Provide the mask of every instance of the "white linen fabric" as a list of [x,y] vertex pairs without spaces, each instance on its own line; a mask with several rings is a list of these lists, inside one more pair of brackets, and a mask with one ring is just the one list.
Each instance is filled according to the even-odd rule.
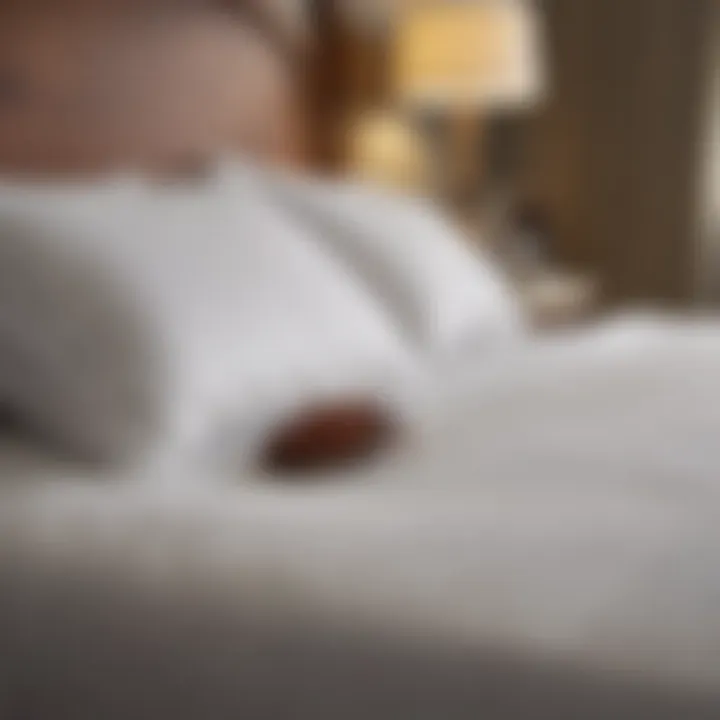
[[149,434],[155,419],[152,409],[163,390],[162,374],[158,372],[147,332],[130,298],[123,296],[111,275],[112,267],[103,260],[110,250],[110,241],[125,242],[121,228],[133,223],[129,209],[140,199],[140,182],[127,179],[90,184],[13,184],[5,181],[0,188],[0,406],[11,409],[21,420],[65,450],[90,457],[121,455]]
[[209,452],[225,438],[237,462],[256,447],[263,433],[282,413],[325,394],[375,393],[393,405],[412,375],[415,363],[370,297],[295,226],[270,205],[248,172],[223,189],[216,184],[155,186],[140,182],[110,183],[94,188],[8,190],[0,193],[0,399],[66,450],[102,459],[163,462]]
[[[493,350],[518,336],[524,325],[519,301],[500,269],[490,256],[452,225],[429,201],[381,191],[355,184],[328,182],[275,172],[265,171],[267,190],[312,228],[314,237],[337,257],[345,261],[348,270],[358,275],[385,305],[404,333],[432,355],[454,357],[483,348]],[[237,167],[229,161],[221,164],[221,176],[231,178]]]
[[215,478],[219,482],[181,491],[147,483],[98,483],[21,450],[0,454],[0,668],[0,716],[28,718],[171,717],[175,720],[242,718],[469,720],[608,720],[712,720],[720,710],[720,442],[720,326],[628,320],[596,332],[531,343],[524,354],[476,367],[438,384],[438,411],[429,418],[421,441],[351,482],[292,487],[256,483],[253,476]]

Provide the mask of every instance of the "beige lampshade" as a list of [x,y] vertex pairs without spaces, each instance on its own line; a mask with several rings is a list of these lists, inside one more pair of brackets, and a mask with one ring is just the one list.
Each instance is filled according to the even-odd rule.
[[403,3],[397,11],[394,56],[395,89],[400,101],[414,106],[446,108],[465,107],[475,109],[515,108],[534,104],[541,98],[543,90],[543,61],[537,12],[528,0],[421,0]]

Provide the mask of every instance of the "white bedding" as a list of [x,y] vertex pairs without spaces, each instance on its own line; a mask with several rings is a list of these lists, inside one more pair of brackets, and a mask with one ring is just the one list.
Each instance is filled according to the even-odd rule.
[[628,319],[588,333],[535,342],[522,353],[461,371],[438,387],[438,402],[416,441],[372,471],[316,485],[288,486],[250,477],[209,477],[205,483],[91,477],[8,444],[0,469],[0,718],[136,719],[255,718],[414,720],[577,718],[720,718],[720,326]]
[[302,407],[329,398],[374,395],[394,414],[410,413],[420,394],[426,363],[514,343],[522,336],[519,308],[498,267],[483,253],[473,251],[431,205],[300,177],[284,178],[236,159],[222,163],[210,177],[197,183],[163,185],[128,176],[83,184],[0,183],[0,403],[69,455],[135,465],[174,463],[181,457],[199,464],[254,465],[269,431]]
[[403,413],[405,390],[422,374],[419,360],[406,346],[381,304],[316,242],[313,234],[272,199],[254,170],[238,164],[231,178],[165,186],[121,177],[85,185],[0,185],[0,406],[12,408],[30,426],[68,454],[134,466],[175,462],[179,456],[202,463],[254,465],[268,430],[304,405],[328,396],[380,395],[393,411]]

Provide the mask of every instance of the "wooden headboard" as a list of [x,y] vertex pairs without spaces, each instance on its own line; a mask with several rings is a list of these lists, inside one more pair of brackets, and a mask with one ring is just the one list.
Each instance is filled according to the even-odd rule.
[[190,0],[156,3],[109,0],[20,0],[3,4],[0,14],[0,173],[71,173],[135,167],[163,170],[195,163],[229,150],[251,153],[282,162],[301,162],[304,149],[300,92],[302,63],[290,60],[287,46],[282,48],[241,6],[258,0],[231,0],[212,10]]

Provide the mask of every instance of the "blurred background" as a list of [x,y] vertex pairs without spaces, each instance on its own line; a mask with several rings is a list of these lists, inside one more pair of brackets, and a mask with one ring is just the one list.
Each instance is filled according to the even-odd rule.
[[467,0],[463,1],[317,0],[313,3],[314,23],[319,43],[315,74],[317,155],[320,166],[377,183],[432,194],[447,205],[472,233],[502,256],[535,302],[545,303],[552,316],[587,315],[606,307],[633,304],[683,307],[720,301],[719,215],[720,187],[720,6],[713,0]]
[[[259,43],[240,26],[224,32],[219,17],[230,27],[234,14],[254,18],[296,71],[298,101],[307,111],[302,142],[279,99],[273,124],[264,120],[251,129],[253,146],[261,146],[263,133],[284,136],[289,156],[302,145],[303,171],[356,178],[391,190],[434,197],[467,231],[472,241],[487,246],[502,260],[532,304],[552,322],[583,319],[610,307],[634,304],[683,308],[720,303],[720,8],[714,0],[54,0],[3,0],[0,4],[0,162],[5,171],[35,160],[62,168],[114,152],[116,159],[180,147],[196,142],[200,159],[206,131],[238,138],[246,129],[227,127],[230,102],[261,108],[249,94],[268,95],[277,84],[269,61],[235,83],[229,76],[250,66],[238,59]],[[182,13],[215,13],[212,27],[182,24]],[[237,43],[238,33],[246,33],[247,51]],[[216,89],[205,78],[218,77]]]

